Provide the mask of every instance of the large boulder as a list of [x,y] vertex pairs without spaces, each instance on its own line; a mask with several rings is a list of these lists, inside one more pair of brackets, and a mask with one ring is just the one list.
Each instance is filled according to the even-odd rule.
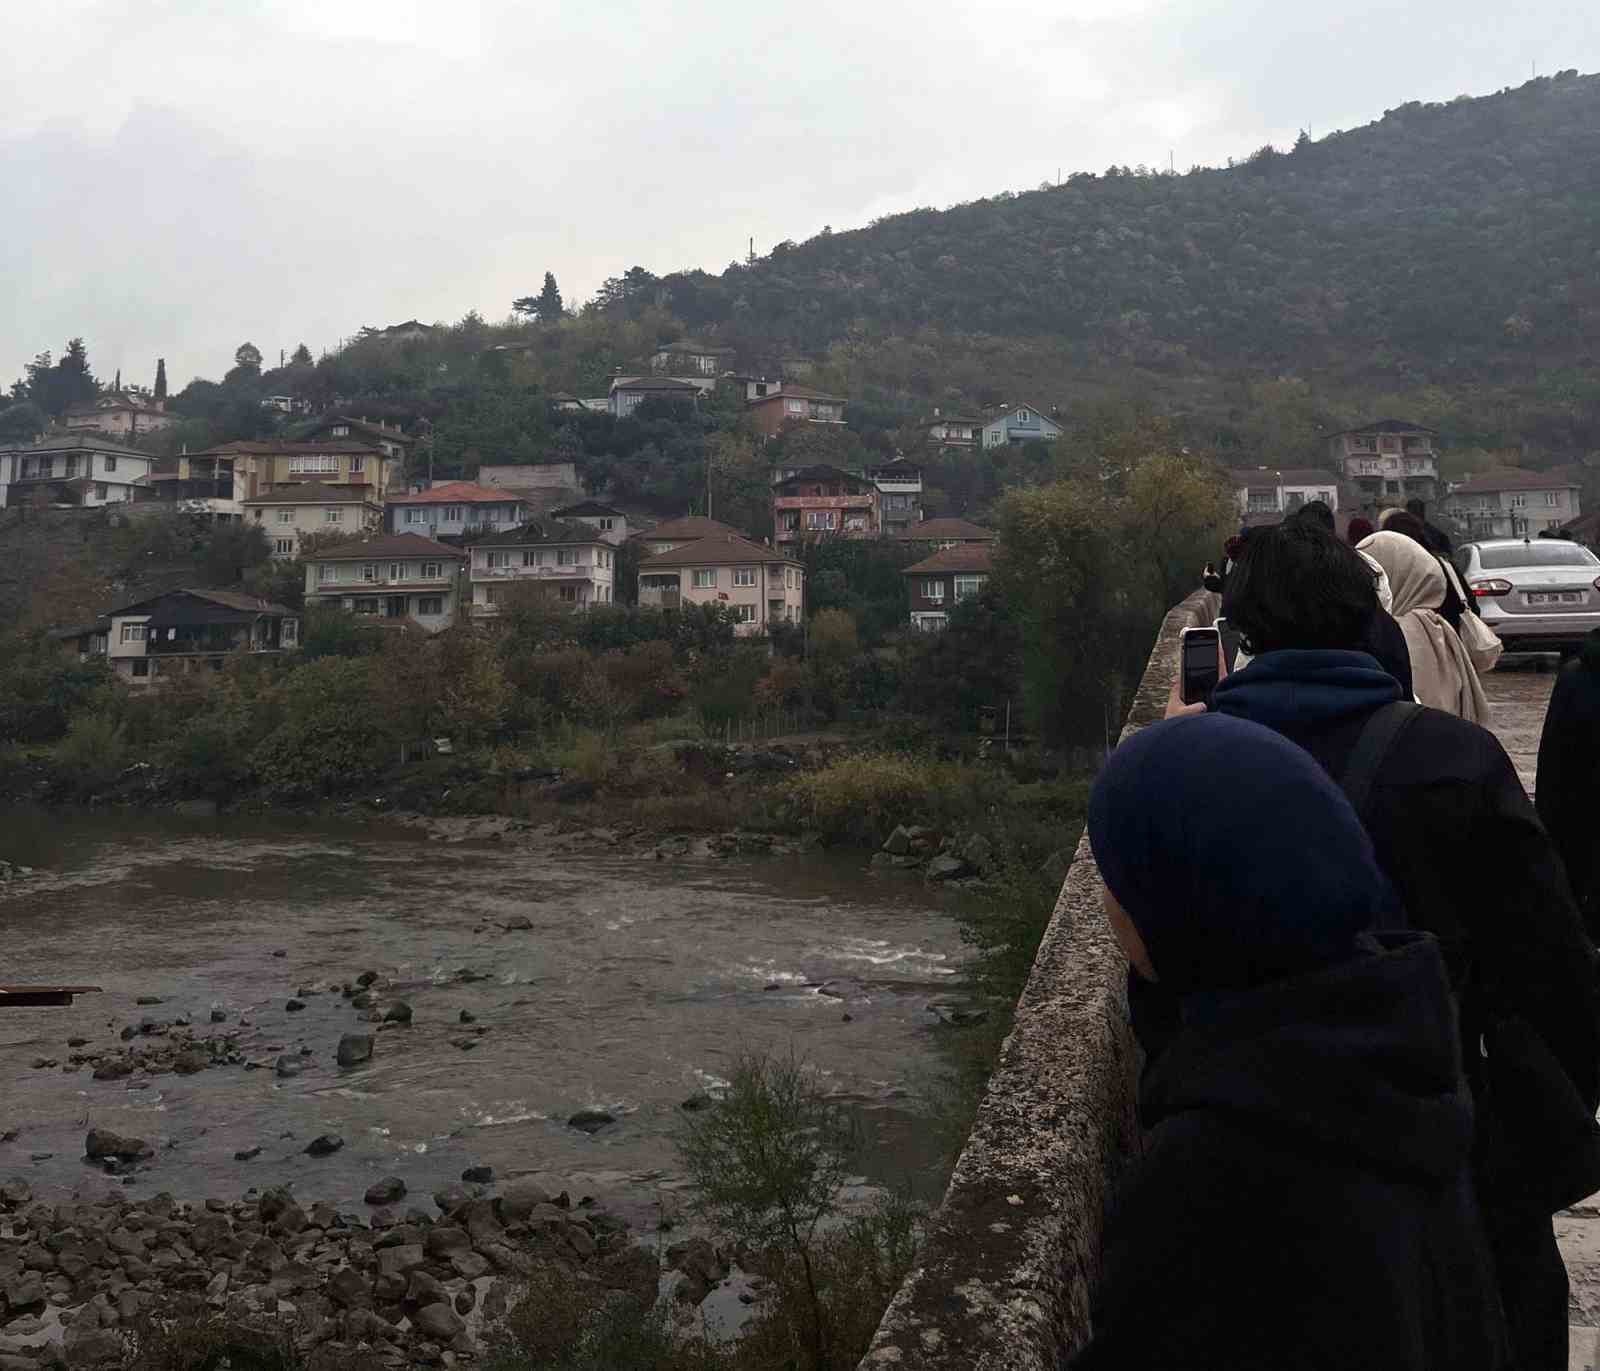
[[583,1132],[592,1134],[615,1122],[615,1116],[602,1109],[587,1108],[578,1111],[568,1118],[568,1126]]
[[931,882],[941,882],[961,878],[968,873],[968,865],[959,857],[947,853],[935,857],[930,861],[926,870],[926,879]]
[[961,847],[959,855],[971,867],[981,872],[990,870],[996,860],[993,845],[988,838],[981,834],[975,833],[968,837]]
[[[499,1201],[500,1216],[507,1222],[518,1222],[526,1219],[536,1207],[550,1202],[550,1196],[544,1187],[531,1180],[520,1180],[507,1187]],[[474,1214],[469,1214],[467,1218],[469,1233],[473,1227]]]
[[406,1195],[407,1189],[405,1182],[400,1177],[390,1176],[377,1181],[366,1190],[364,1198],[368,1205],[386,1205],[395,1203]]
[[142,1139],[122,1136],[109,1130],[95,1128],[88,1131],[85,1142],[85,1155],[92,1160],[102,1161],[107,1159],[134,1160],[144,1160],[154,1156],[154,1150],[148,1142]]
[[344,1147],[345,1143],[342,1137],[332,1134],[325,1134],[314,1139],[304,1150],[306,1154],[315,1157],[331,1155]]
[[372,1059],[375,1037],[365,1034],[346,1034],[341,1037],[337,1048],[336,1059],[339,1066],[350,1067],[364,1063]]
[[387,1023],[393,1023],[403,1025],[411,1025],[413,1018],[413,1012],[411,1006],[406,1001],[397,1001],[384,1012],[383,1021]]
[[882,851],[894,855],[904,855],[910,852],[912,843],[912,836],[909,830],[904,826],[897,826],[891,833],[883,845]]
[[464,1322],[449,1303],[436,1303],[421,1308],[412,1319],[413,1327],[422,1335],[439,1342],[450,1342],[465,1328]]

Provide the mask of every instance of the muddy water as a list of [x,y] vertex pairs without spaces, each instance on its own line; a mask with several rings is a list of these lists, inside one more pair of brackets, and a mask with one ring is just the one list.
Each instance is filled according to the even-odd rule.
[[[0,855],[40,868],[39,877],[0,888],[0,982],[86,982],[105,987],[69,1008],[6,1011],[0,1017],[0,1131],[20,1130],[0,1151],[0,1175],[24,1174],[46,1198],[107,1184],[80,1156],[88,1125],[149,1137],[159,1154],[135,1193],[167,1188],[182,1197],[235,1196],[251,1185],[296,1181],[303,1193],[354,1204],[371,1180],[393,1172],[424,1196],[473,1165],[560,1172],[606,1200],[644,1216],[681,1182],[670,1138],[684,1098],[721,1080],[740,1049],[789,1050],[804,1055],[864,1123],[863,1173],[881,1181],[936,1183],[929,1130],[915,1119],[911,1099],[936,1067],[929,1000],[946,992],[963,952],[955,922],[919,882],[867,876],[858,857],[657,861],[520,843],[444,844],[378,827],[246,818],[69,817],[0,813]],[[35,1057],[67,1058],[69,1036],[114,1046],[124,1025],[189,1013],[203,1035],[213,1007],[225,1010],[247,1058],[312,1050],[303,1076],[232,1067],[95,1082],[87,1070],[34,1069]],[[372,1030],[333,987],[367,969],[378,970],[415,1009],[413,1027],[382,1031],[371,1064],[342,1072],[333,1057],[341,1033]],[[586,1106],[608,1109],[619,1121],[592,1137],[567,1127],[567,1117]],[[329,1131],[347,1139],[342,1153],[317,1161],[302,1155],[307,1140]],[[475,1051],[460,1050],[462,1009],[487,1030]],[[289,1014],[285,1002],[303,986],[307,1009]],[[261,1156],[243,1164],[233,1154],[259,1145]]]

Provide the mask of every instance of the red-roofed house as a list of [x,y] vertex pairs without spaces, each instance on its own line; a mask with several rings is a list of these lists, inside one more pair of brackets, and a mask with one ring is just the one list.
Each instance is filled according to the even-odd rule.
[[907,580],[910,603],[910,621],[913,627],[925,630],[942,629],[947,624],[950,605],[979,594],[992,570],[991,542],[960,543],[943,549],[903,570],[902,574]]
[[487,486],[465,481],[450,481],[437,484],[426,490],[389,496],[385,511],[385,525],[388,532],[411,532],[433,537],[458,536],[472,528],[507,528],[519,525],[528,514],[523,493],[508,488]]
[[996,536],[992,530],[958,517],[938,517],[913,524],[896,535],[903,542],[929,545],[933,551],[966,543],[992,543]]
[[639,568],[639,604],[675,609],[686,603],[727,605],[737,619],[736,633],[742,636],[764,633],[772,623],[799,623],[804,609],[804,567],[780,553],[734,533],[701,538],[647,558]]

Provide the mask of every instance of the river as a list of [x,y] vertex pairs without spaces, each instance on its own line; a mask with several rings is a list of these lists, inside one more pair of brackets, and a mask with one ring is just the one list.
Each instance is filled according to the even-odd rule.
[[[351,1206],[374,1179],[395,1173],[419,1199],[484,1163],[498,1173],[556,1172],[639,1222],[682,1187],[672,1140],[685,1098],[721,1082],[740,1050],[797,1052],[862,1121],[864,1177],[929,1192],[940,1182],[936,1150],[912,1103],[938,1065],[928,1001],[948,992],[964,950],[945,897],[903,877],[868,874],[860,855],[666,860],[574,850],[531,839],[456,844],[430,841],[423,832],[321,819],[12,813],[0,813],[0,856],[39,868],[35,877],[0,887],[0,982],[100,984],[71,1008],[11,1010],[0,1016],[0,1135],[0,1176],[23,1175],[46,1200],[109,1182],[81,1158],[88,1126],[149,1138],[158,1153],[134,1192],[234,1198],[250,1186],[294,1182],[302,1195]],[[252,1060],[310,1050],[305,1073],[291,1079],[234,1065],[100,1082],[66,1066],[69,1036],[114,1048],[125,1025],[188,1014],[197,1035],[233,1029]],[[381,1031],[371,1063],[342,1071],[333,1060],[341,1033],[371,1030],[336,987],[373,969],[414,1007],[413,1026]],[[579,1108],[605,1108],[619,1120],[591,1137],[565,1123]],[[332,1131],[347,1140],[343,1151],[317,1161],[303,1154],[309,1139]],[[304,987],[306,1009],[290,1014],[286,1001]],[[486,1028],[473,1051],[455,1044]]]

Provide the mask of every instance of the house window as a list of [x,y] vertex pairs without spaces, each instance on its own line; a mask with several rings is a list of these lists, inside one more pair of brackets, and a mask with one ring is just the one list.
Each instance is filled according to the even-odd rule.
[[571,548],[556,549],[556,566],[573,566],[578,564],[578,550]]
[[404,522],[409,524],[425,523],[427,511],[421,508],[413,507],[407,507],[404,512]]
[[485,508],[482,512],[482,521],[488,523],[500,522],[502,516],[502,512],[498,506],[491,505]]
[[131,675],[136,678],[149,678],[151,661],[142,658],[133,660],[131,664]]
[[462,506],[445,506],[443,512],[443,517],[446,522],[461,522],[463,515],[463,511]]
[[804,405],[802,401],[797,399],[791,399],[786,402],[786,410],[790,415],[804,415]]
[[733,573],[733,587],[753,587],[755,583],[755,570],[751,568],[734,568]]
[[335,582],[338,578],[338,568],[336,564],[318,564],[317,571],[317,578],[319,583]]
[[785,587],[792,589],[794,586],[794,572],[792,568],[785,568],[784,574],[785,582]]
[[352,476],[364,473],[364,464],[365,460],[363,456],[352,456],[350,459],[350,473]]
[[925,579],[922,583],[922,598],[929,601],[942,602],[945,597],[945,582],[941,579]]
[[298,619],[286,619],[282,621],[280,642],[284,647],[295,646],[298,640]]
[[751,604],[736,604],[732,606],[733,618],[736,623],[751,623],[756,621],[756,606]]
[[106,454],[103,458],[104,470],[108,473],[116,471],[117,467],[117,459],[115,455]]
[[339,509],[324,509],[323,514],[324,522],[328,524],[337,524],[342,523],[343,511]]
[[109,495],[109,486],[105,483],[97,483],[95,489],[96,498],[102,501],[108,500]]
[[[293,508],[281,508],[276,513],[276,519],[279,524],[294,524],[296,512]],[[261,511],[257,510],[257,517],[260,517]]]
[[521,563],[523,567],[536,567],[540,565],[541,558],[539,551],[532,549],[523,549],[521,556]]
[[1560,503],[1559,493],[1554,491],[1550,491],[1545,493],[1545,502],[1548,507],[1557,507]]
[[333,437],[343,437],[349,435],[350,430],[348,425],[341,424],[335,426],[330,430]]
[[443,614],[443,597],[437,596],[423,596],[417,598],[417,615],[422,616],[438,616]]
[[559,599],[566,603],[576,603],[578,599],[578,586],[567,584],[558,587]]
[[822,510],[808,510],[806,514],[806,528],[813,530],[830,530],[836,526],[836,511]]
[[692,586],[697,589],[714,589],[717,585],[717,569],[695,569],[693,573]]
[[332,454],[307,454],[291,458],[290,474],[335,474],[338,470],[337,457]]
[[614,518],[608,517],[602,517],[598,519],[598,527],[603,531],[611,531],[614,527],[615,522]]
[[954,594],[957,601],[973,597],[979,593],[986,580],[983,576],[958,576],[954,577]]
[[120,630],[120,639],[121,643],[142,642],[146,637],[146,626],[141,623],[123,623]]
[[366,582],[375,582],[377,579],[377,568],[376,564],[363,564],[361,572],[361,579]]
[[294,540],[291,538],[280,538],[275,540],[274,545],[276,555],[285,556],[291,555],[294,551]]
[[442,579],[441,564],[434,562],[422,562],[421,580]]
[[509,553],[503,550],[497,551],[491,550],[486,555],[486,564],[489,569],[509,568]]
[[1515,509],[1525,508],[1527,504],[1527,496],[1524,492],[1510,495],[1510,506]]
[[392,581],[397,581],[403,579],[404,575],[404,564],[400,563],[390,563],[388,566],[388,579]]
[[354,600],[354,612],[359,615],[371,615],[376,616],[379,612],[379,600],[375,597],[362,597]]
[[1019,423],[1028,423],[1031,418],[1030,411],[1026,408],[1022,408],[1017,411],[1016,418]]

